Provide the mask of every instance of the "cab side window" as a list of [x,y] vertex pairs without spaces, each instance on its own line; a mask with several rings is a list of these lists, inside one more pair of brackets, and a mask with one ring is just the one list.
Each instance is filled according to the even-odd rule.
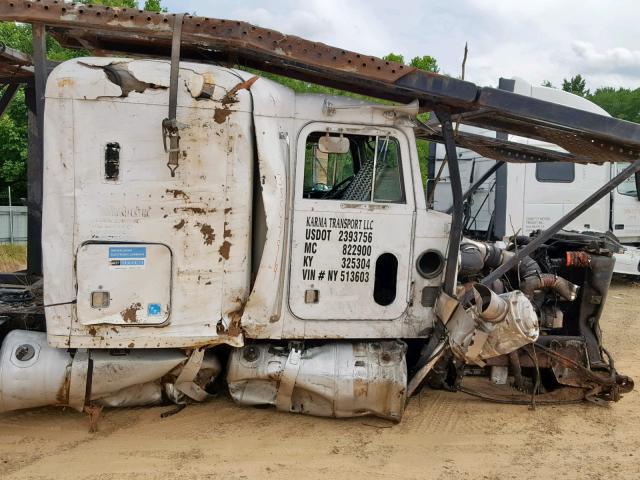
[[401,168],[400,146],[398,140],[391,136],[345,135],[328,134],[324,132],[313,132],[307,138],[306,143],[304,177],[304,198],[357,201],[362,202],[406,203]]
[[575,179],[575,164],[571,162],[558,162],[554,163],[536,163],[536,178],[539,182],[562,183],[572,183]]

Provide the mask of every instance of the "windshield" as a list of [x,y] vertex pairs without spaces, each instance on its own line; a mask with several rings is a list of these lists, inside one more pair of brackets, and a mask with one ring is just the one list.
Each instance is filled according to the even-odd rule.
[[[620,184],[618,185],[617,190],[619,194],[624,195],[630,196],[637,197],[637,191],[636,186],[635,175],[631,175]],[[631,164],[624,162],[626,163],[617,163],[616,165],[617,173],[620,173]]]

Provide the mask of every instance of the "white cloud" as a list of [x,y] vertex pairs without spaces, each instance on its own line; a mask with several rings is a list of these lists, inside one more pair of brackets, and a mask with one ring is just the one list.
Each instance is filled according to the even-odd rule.
[[577,41],[573,43],[572,48],[578,58],[579,64],[583,66],[585,73],[613,73],[633,77],[637,80],[640,76],[640,50],[633,50],[626,48],[620,47],[600,50],[590,43],[581,41]]
[[245,20],[263,27],[273,28],[284,33],[300,36],[339,47],[357,51],[370,52],[385,52],[394,41],[389,37],[387,28],[368,6],[369,2],[358,0],[347,2],[339,0],[306,0],[303,5],[296,1],[279,2],[285,4],[278,8],[269,9],[262,7],[258,8],[242,7],[236,8],[228,12],[236,19]]
[[467,79],[482,85],[496,85],[499,77],[519,76],[536,85],[549,79],[557,86],[562,80],[579,73],[586,77],[590,89],[605,85],[640,88],[640,77],[637,23],[640,16],[640,3],[636,0],[619,0],[612,4],[599,0],[539,0],[528,2],[508,0],[386,0],[243,0],[164,0],[171,11],[189,11],[208,16],[244,20],[339,47],[379,56],[391,52],[404,54],[406,58],[428,54],[436,57],[444,72],[458,76],[465,40],[469,42],[469,58],[467,64]]

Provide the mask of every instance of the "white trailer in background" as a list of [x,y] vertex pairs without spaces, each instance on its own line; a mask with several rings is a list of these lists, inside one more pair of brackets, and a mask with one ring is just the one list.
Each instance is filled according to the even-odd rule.
[[[621,163],[585,164],[556,162],[552,163],[505,163],[473,192],[466,206],[465,230],[472,236],[488,240],[503,240],[514,235],[528,235],[537,230],[544,230],[590,195],[600,185],[612,178],[629,164]],[[615,273],[640,275],[640,206],[635,177],[630,177],[624,182],[568,225],[566,229],[581,232],[613,232],[624,248],[624,252],[616,254]],[[587,99],[558,89],[532,85],[521,79],[502,79],[499,87],[519,94],[564,105],[593,113],[609,116],[607,112]],[[496,164],[496,160],[485,158],[471,150],[458,149],[459,163],[464,192],[466,191]],[[436,210],[446,212],[451,208],[452,200],[449,174],[446,164],[438,182],[429,181],[435,186],[433,205]],[[438,172],[445,156],[444,145],[434,143],[432,149],[432,172]],[[509,140],[559,150],[557,146],[521,137],[510,136]],[[463,125],[462,130],[494,137],[496,132]]]

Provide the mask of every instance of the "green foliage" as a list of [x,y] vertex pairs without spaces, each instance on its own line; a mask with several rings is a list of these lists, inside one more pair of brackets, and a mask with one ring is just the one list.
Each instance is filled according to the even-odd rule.
[[613,116],[625,120],[640,123],[640,88],[632,90],[625,88],[602,87],[597,89],[594,93],[588,96],[587,98],[601,107]]
[[428,177],[428,166],[429,142],[425,140],[416,139],[416,145],[419,161],[420,170],[421,174],[422,185],[426,188]]
[[107,6],[111,7],[132,8],[138,8],[138,0],[80,0],[80,3]]
[[557,88],[552,84],[552,82],[548,80],[544,80],[541,85],[545,87],[553,88]]
[[161,0],[146,0],[143,9],[147,11],[160,12],[167,12],[166,8],[162,7],[161,2]]
[[601,107],[612,116],[624,120],[640,123],[640,88],[633,89],[625,88],[603,87],[596,89],[593,94],[586,87],[586,80],[579,74],[569,79],[563,80],[563,90],[571,92],[584,97]]
[[31,26],[27,24],[18,24],[11,22],[0,22],[0,41],[8,47],[18,50],[25,53],[31,54],[32,50],[31,35]]
[[401,54],[389,53],[388,55],[381,57],[384,59],[382,60],[390,61],[398,63],[403,64],[405,63],[404,58],[405,57]]
[[583,97],[587,97],[591,92],[586,88],[586,80],[579,74],[568,80],[564,78],[562,88],[563,90]]
[[421,57],[416,56],[411,60],[410,65],[419,69],[436,73],[440,72],[440,69],[435,58],[425,55]]
[[[418,154],[420,168],[423,186],[425,186],[428,178],[428,160],[429,142],[424,140],[416,140],[416,146]],[[410,65],[419,69],[436,73],[440,73],[440,69],[435,58],[427,55],[422,56],[416,56],[411,60]],[[405,64],[404,56],[401,54],[397,54],[392,52],[382,58],[385,60]],[[418,119],[423,122],[429,121],[429,113],[423,113],[418,115]]]
[[[440,70],[436,59],[428,55],[422,56],[417,56],[412,59],[409,64],[411,66],[422,70],[427,71],[438,73]],[[387,61],[390,61],[398,63],[405,64],[405,60],[403,54],[396,54],[392,52],[382,58]]]
[[17,198],[26,197],[26,176],[27,142],[28,138],[27,129],[27,111],[24,99],[24,92],[20,89],[0,119],[0,160],[0,192],[4,194],[10,185],[13,190],[13,195]]
[[[28,54],[32,55],[33,51],[32,44],[32,30],[30,24],[23,24],[8,22],[2,22],[0,25],[0,42],[7,46]],[[87,52],[83,50],[67,49],[63,48],[54,38],[49,35],[47,37],[47,55],[50,60],[58,61],[62,61],[79,56],[86,55]]]

